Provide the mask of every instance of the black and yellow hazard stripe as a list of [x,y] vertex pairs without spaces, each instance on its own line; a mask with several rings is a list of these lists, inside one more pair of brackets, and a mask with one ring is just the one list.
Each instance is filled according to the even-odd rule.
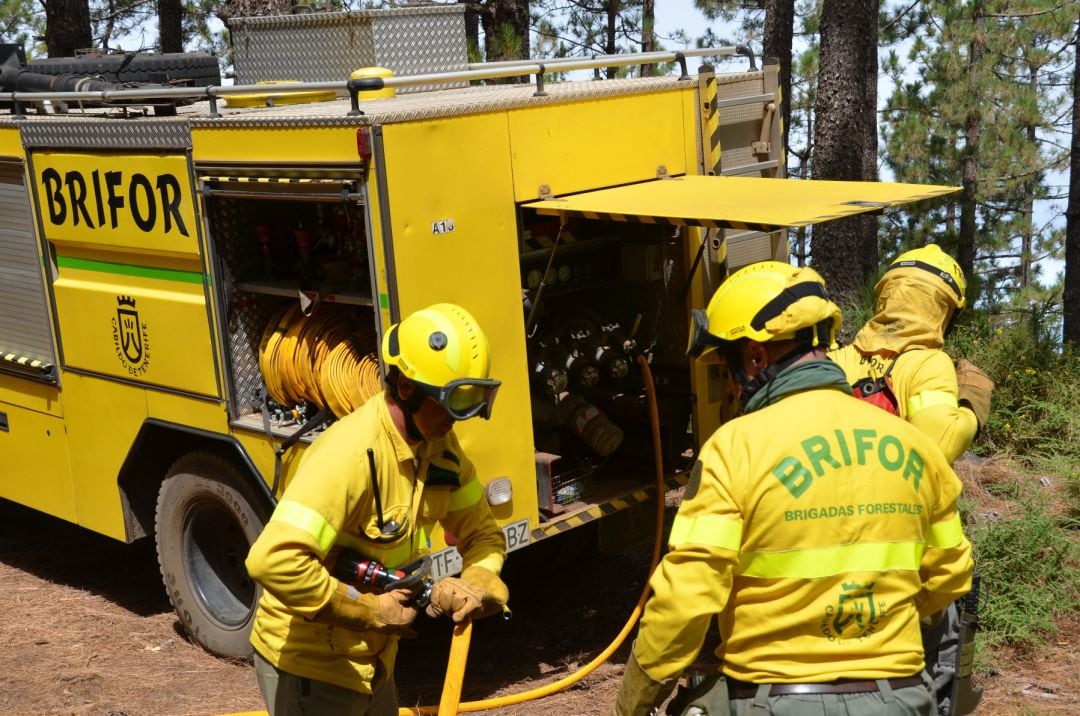
[[25,371],[31,371],[43,374],[51,374],[54,370],[54,364],[38,359],[9,352],[0,352],[0,364],[18,368]]
[[255,184],[306,185],[340,185],[343,180],[311,177],[281,176],[207,176],[202,178],[205,182],[222,183]]
[[[550,249],[555,245],[555,236],[547,234],[539,235],[532,234],[522,238],[522,252]],[[573,234],[568,231],[564,230],[559,241],[563,244],[577,243],[577,239]]]
[[717,110],[717,88],[715,75],[708,75],[705,79],[701,100],[701,128],[704,174],[709,175],[719,175],[721,171],[721,155],[719,114]]
[[[532,531],[531,536],[534,542],[563,533],[619,511],[624,510],[655,498],[656,485],[648,485],[561,518],[540,526]],[[681,473],[666,479],[665,490],[675,489],[686,484],[688,473]]]
[[633,215],[579,211],[565,211],[565,213],[589,219],[656,225],[681,225],[720,229],[725,228],[768,232],[778,229],[778,225],[752,222],[743,222],[731,220],[718,220],[693,217],[667,217],[644,215]]

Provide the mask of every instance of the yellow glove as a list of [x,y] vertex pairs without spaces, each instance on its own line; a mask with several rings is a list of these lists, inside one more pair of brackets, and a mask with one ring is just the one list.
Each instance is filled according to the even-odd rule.
[[660,682],[653,679],[639,666],[633,647],[626,666],[612,714],[616,716],[640,716],[653,713],[653,709],[659,706],[675,687],[677,679],[673,678]]
[[484,597],[483,591],[471,585],[459,578],[447,577],[436,582],[432,590],[429,604],[426,609],[426,613],[434,619],[445,614],[450,616],[455,623],[459,623],[480,613]]
[[483,592],[481,612],[473,618],[483,618],[501,612],[508,603],[509,594],[506,584],[495,574],[486,568],[474,565],[464,570],[461,576],[461,580]]
[[976,417],[980,428],[986,424],[990,411],[991,396],[995,386],[994,382],[979,368],[965,359],[959,359],[956,364],[956,371],[958,386],[958,401],[972,410]]
[[419,611],[409,603],[416,597],[411,591],[404,589],[395,590],[378,594],[359,592],[356,588],[344,583],[339,583],[329,602],[313,620],[359,631],[375,631],[415,638],[415,633],[409,626],[415,619]]

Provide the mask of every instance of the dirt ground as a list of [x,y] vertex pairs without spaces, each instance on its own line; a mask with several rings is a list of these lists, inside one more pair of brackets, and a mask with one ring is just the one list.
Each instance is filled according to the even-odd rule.
[[[102,714],[106,716],[204,716],[262,710],[262,705],[251,665],[217,659],[186,640],[164,594],[151,544],[124,545],[7,502],[0,501],[0,714]],[[505,574],[512,593],[513,620],[488,619],[475,625],[462,699],[467,702],[511,695],[557,681],[596,658],[618,633],[639,597],[648,564],[650,547],[580,557],[581,544],[561,537],[513,556]],[[1043,651],[1008,655],[1003,669],[980,680],[987,691],[977,714],[1080,714],[1080,620],[1064,620],[1059,637]],[[480,713],[516,716],[539,714],[585,716],[610,713],[630,644],[630,639],[586,678],[565,690],[538,700]],[[438,704],[450,639],[449,622],[419,622],[419,638],[402,643],[397,676],[402,705]]]

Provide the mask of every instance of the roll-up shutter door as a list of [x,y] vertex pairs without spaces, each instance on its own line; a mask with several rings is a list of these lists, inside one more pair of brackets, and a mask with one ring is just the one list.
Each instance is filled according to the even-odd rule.
[[0,370],[55,382],[55,353],[38,246],[33,227],[33,215],[24,179],[22,161],[0,160]]

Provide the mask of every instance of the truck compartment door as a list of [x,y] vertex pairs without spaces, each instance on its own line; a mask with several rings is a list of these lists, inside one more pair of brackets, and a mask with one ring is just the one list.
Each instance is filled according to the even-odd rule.
[[[540,214],[642,224],[688,226],[709,229],[771,232],[787,228],[806,226],[849,216],[882,211],[887,208],[942,196],[959,191],[959,187],[889,183],[775,179],[731,176],[682,176],[530,202],[523,206]],[[731,398],[724,373],[718,366],[695,362],[691,367],[695,396],[693,424],[698,443],[713,432],[727,413]],[[690,298],[703,304],[716,286],[705,286],[698,271]]]
[[800,180],[718,176],[683,176],[542,200],[523,205],[544,214],[573,215],[596,219],[764,231],[805,226],[941,196],[958,191],[959,187],[894,183]]

